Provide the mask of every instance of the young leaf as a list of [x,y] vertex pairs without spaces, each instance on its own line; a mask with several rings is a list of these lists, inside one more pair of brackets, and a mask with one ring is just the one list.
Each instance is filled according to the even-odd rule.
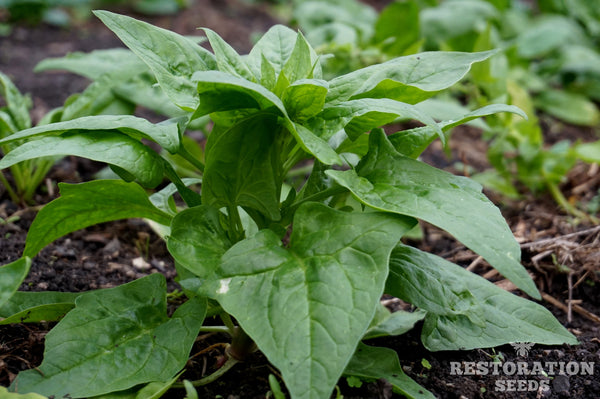
[[0,306],[3,306],[13,295],[17,290],[27,275],[31,265],[31,259],[28,257],[22,257],[15,261],[0,267]]
[[354,376],[372,379],[384,379],[392,384],[394,392],[401,394],[410,399],[435,399],[435,396],[418,384],[404,373],[398,359],[397,353],[393,349],[378,347],[372,347],[361,343],[357,348],[350,362],[345,368],[344,375]]
[[[386,292],[407,301],[428,311],[422,333],[422,340],[429,350],[450,350],[492,347],[512,342],[533,342],[545,344],[577,344],[577,339],[561,325],[547,309],[535,303],[507,292],[479,276],[441,258],[400,244],[392,253],[390,264],[390,275],[386,284]],[[439,300],[446,297],[450,292],[458,299],[465,298],[470,302],[464,306],[458,300],[452,308]],[[471,296],[481,311],[477,318],[483,318],[475,324],[469,317]],[[423,285],[429,289],[423,290]],[[465,296],[468,291],[470,297]]]
[[164,225],[170,225],[171,216],[153,206],[146,193],[139,185],[118,180],[98,180],[85,183],[72,185],[59,183],[61,197],[47,204],[37,215],[32,224],[26,239],[24,254],[33,257],[45,246],[56,239],[74,231],[103,222],[136,217],[150,219]]
[[[366,157],[362,159],[356,171],[327,171],[328,175],[341,185],[349,189],[362,203],[379,210],[397,213],[418,218],[433,224],[449,232],[465,245],[481,255],[503,275],[532,297],[540,298],[537,288],[520,262],[520,248],[499,211],[481,192],[481,186],[472,180],[462,177],[458,177],[397,153],[383,132],[373,131],[370,138],[370,150]],[[393,174],[380,172],[394,170]]]
[[410,218],[398,218],[378,213],[348,213],[337,211],[317,203],[307,203],[299,207],[295,215],[289,248],[283,248],[279,237],[270,230],[262,230],[254,236],[237,243],[223,255],[220,266],[212,276],[206,279],[201,291],[216,299],[227,312],[233,315],[274,365],[280,370],[293,398],[319,398],[328,397],[370,322],[380,298],[387,273],[389,250],[416,222]]
[[291,119],[297,121],[302,121],[308,119],[321,111],[324,105],[328,87],[327,81],[308,79],[304,80],[300,80],[294,83],[287,88],[282,95],[282,99],[288,114]]
[[416,323],[424,318],[427,312],[420,310],[410,312],[399,310],[392,313],[384,305],[379,305],[377,308],[376,314],[363,338],[363,340],[386,336],[394,336],[403,334],[413,328]]
[[178,125],[172,121],[167,121],[162,123],[156,124],[151,123],[145,119],[127,115],[101,115],[99,116],[89,116],[67,121],[38,126],[18,132],[4,139],[0,140],[0,144],[12,142],[25,139],[26,140],[43,136],[57,136],[67,132],[96,131],[115,131],[120,132],[138,140],[144,138],[154,141],[173,154],[178,151],[180,143]]
[[169,98],[177,105],[186,110],[191,111],[195,110],[198,104],[196,86],[189,80],[195,71],[216,70],[216,61],[212,54],[191,40],[168,30],[162,29],[126,16],[120,15],[106,11],[94,11],[95,15],[125,43],[138,57],[144,61],[153,72],[157,80]]
[[450,87],[464,77],[473,63],[485,60],[494,54],[496,50],[477,53],[445,52],[428,52],[396,58],[384,63],[367,67],[330,80],[330,88],[327,98],[327,103],[334,104],[352,99],[365,98],[388,98],[406,103],[415,104],[432,96],[437,92]]
[[7,110],[11,120],[14,121],[16,130],[26,129],[31,126],[31,121],[29,113],[29,109],[31,105],[31,100],[27,97],[22,95],[9,78],[4,74],[0,72],[0,97],[4,98],[6,105],[6,110]]
[[162,181],[164,173],[163,159],[154,151],[139,141],[122,134],[109,131],[94,131],[86,134],[82,134],[55,136],[50,136],[24,143],[7,154],[0,161],[0,170],[25,160],[49,156],[60,156],[73,155],[111,164],[123,169],[129,173],[143,185],[147,187],[155,187]]
[[277,120],[273,114],[257,113],[246,119],[242,120],[229,129],[222,131],[213,131],[209,136],[206,147],[206,160],[202,191],[203,200],[205,204],[218,207],[225,206],[236,206],[249,207],[258,211],[273,220],[279,220],[279,203],[282,178],[280,167],[280,150],[278,144],[278,134]]
[[76,307],[53,329],[46,336],[46,345],[44,360],[38,369],[20,372],[10,388],[21,393],[34,391],[48,396],[82,398],[127,389],[136,385],[156,381],[165,381],[173,377],[185,364],[206,312],[206,301],[195,297],[178,308],[171,318],[167,318],[166,281],[161,274],[153,274],[139,280],[114,288],[82,294],[76,301]]
[[237,77],[245,79],[249,81],[256,82],[256,78],[245,63],[240,55],[214,31],[207,28],[203,28],[215,55],[217,66],[219,70]]
[[286,77],[290,84],[292,84],[299,80],[311,78],[313,66],[314,64],[311,55],[311,48],[302,33],[298,32],[294,47],[290,56],[283,67],[281,73]]

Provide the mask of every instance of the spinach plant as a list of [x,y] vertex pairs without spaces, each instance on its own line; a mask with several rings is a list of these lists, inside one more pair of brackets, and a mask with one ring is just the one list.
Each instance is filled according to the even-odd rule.
[[[241,56],[212,30],[205,29],[213,53],[176,34],[121,15],[100,11],[95,13],[149,67],[166,96],[187,115],[156,124],[131,116],[92,116],[20,131],[0,143],[23,142],[0,161],[3,168],[40,156],[72,154],[110,163],[123,180],[99,180],[76,185],[61,184],[61,196],[41,209],[31,227],[22,258],[0,268],[0,315],[8,320],[48,320],[59,306],[66,315],[47,336],[44,362],[37,369],[20,372],[10,389],[20,393],[32,392],[59,397],[95,397],[117,392],[120,397],[157,397],[174,384],[187,359],[198,330],[228,331],[231,337],[226,364],[194,385],[212,381],[258,348],[279,371],[292,398],[328,398],[341,375],[390,380],[395,391],[414,398],[434,398],[402,372],[396,352],[367,345],[361,340],[404,333],[423,319],[422,340],[429,350],[449,350],[496,346],[513,340],[554,344],[578,342],[545,308],[508,292],[452,263],[403,244],[400,239],[421,220],[440,226],[483,257],[525,293],[539,299],[537,288],[519,261],[520,248],[497,208],[482,193],[479,184],[434,168],[415,159],[429,143],[455,125],[496,112],[522,113],[517,107],[498,104],[487,106],[458,119],[438,123],[413,105],[451,86],[465,75],[473,63],[488,59],[494,52],[469,53],[431,52],[398,58],[324,81],[318,56],[301,34],[282,26],[273,26],[246,56]],[[166,316],[166,279],[155,274],[119,287],[69,296],[55,293],[15,293],[36,254],[51,241],[70,232],[96,223],[130,217],[144,217],[162,226],[168,248],[177,263],[180,285],[189,299],[170,317]],[[207,139],[204,162],[194,158],[182,145],[187,123],[208,114],[214,123]],[[140,140],[148,140],[189,160],[202,176],[200,193],[187,186],[197,180],[182,180],[167,161]],[[385,292],[418,306],[419,311],[390,313],[379,302]],[[387,135],[379,128],[399,118],[419,120],[424,126]],[[301,185],[288,184],[287,175],[310,164],[310,177]],[[201,327],[206,315],[220,315],[225,325]],[[146,190],[157,187],[165,177],[173,183],[150,195]],[[171,195],[178,191],[187,206],[176,207]]]

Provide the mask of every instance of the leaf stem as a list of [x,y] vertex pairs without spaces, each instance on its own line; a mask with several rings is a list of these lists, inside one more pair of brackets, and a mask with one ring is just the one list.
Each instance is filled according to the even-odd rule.
[[[213,373],[199,380],[193,381],[191,382],[194,387],[197,387],[209,384],[209,383],[213,382],[230,370],[233,366],[239,362],[239,361],[231,357],[225,362],[225,364]],[[184,388],[184,383],[176,383],[171,386],[174,388]]]
[[593,216],[581,211],[571,204],[568,201],[560,190],[557,184],[547,182],[546,184],[551,194],[555,200],[565,211],[574,216],[581,219],[591,221],[596,224],[600,222],[597,218]]
[[204,326],[200,328],[200,332],[207,332],[226,333],[230,333],[231,335],[231,330],[229,327],[225,326]]
[[204,172],[205,165],[199,160],[194,156],[188,152],[186,148],[182,145],[181,144],[180,150],[179,148],[178,154],[195,167],[202,172]]
[[235,332],[236,327],[233,322],[230,315],[225,312],[223,312],[219,315],[228,330],[229,334],[233,336]]
[[11,199],[14,203],[19,203],[19,199],[12,187],[10,186],[8,181],[4,175],[3,171],[0,171],[0,181],[4,186]]
[[337,185],[339,186],[334,186],[317,193],[301,199],[290,206],[290,209],[293,210],[297,209],[300,205],[306,202],[312,201],[317,202],[325,199],[332,196],[345,192],[347,190],[345,187]]

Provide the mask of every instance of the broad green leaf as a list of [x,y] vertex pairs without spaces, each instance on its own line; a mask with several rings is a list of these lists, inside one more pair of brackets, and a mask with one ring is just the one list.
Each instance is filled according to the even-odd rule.
[[[326,171],[335,181],[348,189],[363,203],[378,210],[397,213],[422,219],[447,231],[468,247],[482,256],[503,275],[532,297],[541,298],[537,288],[520,262],[520,248],[508,226],[497,208],[482,194],[480,185],[470,179],[453,175],[402,155],[395,150],[382,131],[372,131],[369,152],[361,161],[356,171]],[[391,169],[395,173],[388,173]]]
[[49,292],[23,292],[17,291],[4,305],[0,306],[0,318],[4,318],[0,324],[29,323],[44,321],[56,321],[60,319],[74,307],[75,299],[82,293]]
[[[389,136],[389,140],[396,150],[400,153],[411,158],[416,159],[439,135],[437,131],[430,126],[426,126],[398,132]],[[521,116],[527,119],[527,115],[519,108],[513,105],[497,104],[491,104],[470,112],[455,120],[448,120],[438,123],[439,128],[444,132],[448,131],[452,128],[478,118],[502,112],[510,112]]]
[[307,123],[315,133],[324,139],[328,139],[339,130],[344,129],[352,141],[357,139],[361,134],[394,121],[400,118],[407,119],[414,119],[432,127],[442,137],[442,132],[432,118],[413,105],[385,98],[372,99],[368,98],[340,102],[332,106],[327,106],[321,112]]
[[413,328],[416,323],[424,318],[427,312],[421,310],[417,310],[413,312],[401,311],[401,310],[391,313],[385,306],[381,305],[377,307],[377,310],[375,316],[370,325],[363,339],[369,339],[386,336],[395,336],[403,334]]
[[214,273],[220,264],[222,255],[233,245],[221,224],[221,214],[217,209],[204,205],[181,211],[171,222],[171,233],[166,241],[169,251],[177,262],[198,276],[203,278]]
[[19,373],[11,388],[21,393],[36,391],[47,396],[80,398],[93,396],[126,389],[148,382],[170,380],[184,365],[206,314],[206,301],[195,297],[178,308],[171,318],[167,318],[166,279],[158,273],[138,280],[115,288],[86,293],[77,298],[75,308],[53,329],[46,336],[46,345],[44,360],[38,369]]
[[158,124],[154,124],[143,118],[127,115],[102,115],[100,116],[89,116],[67,121],[38,126],[18,132],[0,141],[0,144],[19,140],[35,138],[42,136],[60,135],[66,132],[97,131],[115,131],[120,132],[138,140],[144,138],[154,141],[173,154],[178,151],[180,146],[178,125],[172,121],[168,121]]
[[198,105],[196,86],[190,79],[194,72],[199,71],[216,69],[216,62],[213,55],[188,38],[175,33],[123,15],[116,14],[106,11],[94,11],[95,15],[110,29],[139,57],[144,61],[153,72],[157,80],[167,95],[175,104],[188,111],[193,111]]
[[520,56],[528,59],[543,56],[568,44],[583,44],[587,42],[585,34],[580,26],[573,20],[565,16],[553,15],[547,15],[539,18],[524,31],[516,40],[517,51]]
[[534,98],[534,102],[537,107],[551,115],[566,122],[577,125],[589,126],[594,127],[600,125],[600,112],[594,103],[584,96],[559,90],[548,90],[538,94]]
[[387,98],[407,103],[415,104],[432,96],[436,93],[453,85],[465,76],[473,63],[482,61],[493,55],[496,50],[477,53],[445,52],[426,52],[397,58],[384,63],[367,67],[330,80],[330,88],[327,98],[327,103],[334,104],[353,99],[364,98]]
[[287,88],[282,95],[282,99],[286,110],[290,118],[295,121],[303,121],[319,113],[323,108],[328,86],[326,81],[310,79],[311,80],[298,80]]
[[4,387],[0,387],[0,399],[47,399],[47,397],[34,393],[26,394],[11,393]]
[[201,116],[209,113],[248,108],[255,108],[261,110],[266,110],[274,107],[283,116],[287,116],[284,105],[278,97],[274,94],[260,85],[238,77],[219,71],[201,71],[194,74],[192,78],[198,85],[197,89],[200,96],[200,104],[194,116]]
[[245,63],[239,54],[213,30],[206,28],[202,28],[206,35],[214,52],[218,69],[221,71],[249,81],[256,82],[256,78]]
[[209,135],[206,147],[206,159],[202,190],[203,203],[217,207],[228,206],[236,206],[249,207],[258,211],[274,221],[279,219],[279,203],[282,178],[281,173],[280,149],[278,143],[278,137],[280,130],[277,126],[277,120],[273,114],[257,113],[239,122],[227,130],[214,131]]
[[129,70],[137,71],[138,74],[148,70],[145,64],[130,50],[119,48],[96,50],[88,53],[78,52],[70,53],[64,57],[56,58],[48,58],[43,60],[35,66],[34,72],[39,72],[51,70],[65,70],[88,78],[92,80],[96,80],[106,73],[111,74],[118,72],[123,73],[124,70]]
[[201,291],[218,301],[225,311],[233,315],[262,351],[281,372],[293,398],[321,398],[328,397],[372,319],[381,295],[387,272],[389,251],[404,233],[414,226],[415,220],[378,213],[347,213],[334,210],[318,203],[305,203],[296,211],[289,247],[283,249],[280,237],[270,230],[262,230],[252,237],[239,242],[229,249],[222,257],[220,266],[212,276],[206,279]]
[[29,113],[29,109],[31,106],[31,100],[27,97],[22,95],[16,87],[8,77],[8,76],[0,72],[0,97],[5,99],[6,110],[10,116],[10,118],[15,124],[17,130],[25,129],[31,127],[31,121]]
[[17,290],[27,275],[31,265],[31,259],[25,256],[15,261],[0,267],[0,306],[4,306],[10,299]]
[[6,168],[22,161],[49,156],[62,156],[73,155],[111,164],[123,169],[129,173],[143,185],[147,187],[155,187],[162,181],[164,172],[163,160],[157,153],[137,140],[119,133],[108,131],[94,131],[89,133],[69,135],[50,136],[26,142],[8,153],[5,157],[0,160],[0,169]]
[[[394,249],[390,263],[390,273],[386,287],[387,292],[428,311],[422,333],[422,339],[428,350],[453,350],[492,347],[512,342],[534,342],[544,344],[578,344],[576,338],[563,327],[547,309],[533,302],[512,294],[496,286],[483,278],[441,258],[404,245],[400,245]],[[446,303],[439,301],[449,294],[457,298],[464,297],[467,302],[463,307],[458,301],[454,309],[448,307]],[[473,309],[472,299],[476,307],[480,307],[478,318],[482,318],[477,324],[472,321],[469,314],[469,309]]]
[[426,399],[434,399],[435,396],[418,384],[404,373],[398,359],[398,355],[394,350],[387,348],[367,346],[367,345],[360,343],[350,362],[346,367],[344,374],[347,375],[373,379],[378,379],[382,378],[392,384],[394,392],[401,394],[408,398],[413,399],[421,398]]
[[69,185],[70,184],[59,183],[60,197],[46,205],[37,215],[32,224],[26,239],[24,254],[33,257],[45,246],[56,239],[74,231],[103,222],[136,217],[150,219],[164,225],[170,225],[171,216],[153,206],[144,190],[135,183],[128,183],[118,180],[98,180],[85,183]]

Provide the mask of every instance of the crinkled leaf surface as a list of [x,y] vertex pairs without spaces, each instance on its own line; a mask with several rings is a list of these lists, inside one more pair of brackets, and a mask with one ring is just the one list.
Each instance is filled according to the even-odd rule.
[[350,362],[345,369],[344,374],[358,377],[378,379],[382,378],[392,384],[394,392],[399,393],[408,398],[415,399],[419,398],[428,399],[433,399],[436,397],[418,384],[404,373],[398,359],[398,355],[394,350],[387,348],[367,346],[367,345],[360,343]]
[[425,100],[439,91],[451,86],[463,78],[470,68],[471,64],[482,61],[493,55],[496,50],[476,53],[448,52],[428,52],[401,57],[379,64],[367,67],[330,80],[330,89],[326,100],[331,104],[358,98],[387,98],[412,104]]
[[145,119],[129,115],[100,115],[96,116],[81,117],[77,119],[45,125],[38,126],[18,132],[0,141],[0,144],[25,139],[25,140],[41,136],[59,135],[66,132],[97,131],[117,131],[128,135],[136,139],[146,138],[155,142],[173,154],[178,151],[180,143],[178,125],[172,121],[168,121],[165,123],[153,124]]
[[221,264],[212,276],[206,280],[201,290],[218,301],[227,312],[233,315],[274,365],[280,370],[293,398],[326,398],[331,392],[372,319],[381,294],[387,273],[390,247],[395,245],[403,234],[414,226],[414,219],[378,213],[344,213],[317,203],[305,203],[296,211],[289,248],[283,248],[279,237],[270,230],[262,230],[253,236],[237,243],[222,256]]
[[404,156],[396,152],[383,132],[373,131],[370,138],[370,150],[355,171],[327,171],[328,175],[335,179],[339,184],[349,189],[362,202],[376,209],[415,217],[433,224],[449,232],[465,245],[481,255],[502,274],[531,296],[540,298],[537,288],[520,262],[520,248],[499,210],[482,194],[480,185],[469,179],[452,175],[421,162]]
[[162,181],[164,172],[163,160],[157,153],[137,140],[119,133],[108,131],[95,131],[90,133],[55,136],[50,136],[26,142],[8,153],[5,157],[0,160],[0,170],[22,161],[48,156],[59,156],[74,155],[114,165],[128,172],[143,185],[147,187],[155,187]]
[[118,180],[98,180],[84,183],[71,185],[59,182],[60,197],[46,205],[37,215],[32,224],[26,239],[24,254],[33,257],[45,246],[56,239],[74,231],[103,222],[136,217],[150,219],[164,225],[170,225],[171,216],[155,207],[150,201],[145,191],[137,183],[129,183]]
[[115,288],[83,294],[76,301],[76,306],[46,337],[46,347],[43,361],[38,370],[30,370],[20,373],[10,388],[21,393],[36,392],[48,396],[63,397],[67,394],[74,398],[88,397],[125,389],[148,382],[165,381],[173,377],[185,364],[206,312],[206,301],[195,297],[178,308],[171,318],[167,318],[166,279],[158,273],[138,280]]
[[[512,294],[496,286],[483,278],[441,258],[400,244],[392,253],[390,264],[390,274],[386,286],[386,292],[407,301],[428,311],[422,333],[422,339],[426,347],[431,350],[450,350],[492,347],[512,342],[533,342],[545,344],[577,344],[576,338],[563,327],[547,309],[533,302]],[[454,300],[453,306],[448,306],[448,300]]]
[[144,61],[153,72],[157,80],[169,98],[180,107],[189,111],[195,110],[198,104],[196,86],[190,79],[194,72],[199,71],[216,69],[215,56],[190,39],[172,32],[129,17],[105,11],[94,11],[95,15],[110,29],[139,57]]
[[280,191],[282,178],[280,168],[278,137],[279,131],[276,118],[273,114],[261,113],[240,121],[229,129],[225,130],[214,130],[209,136],[206,146],[206,159],[202,190],[203,203],[217,207],[226,206],[236,206],[249,207],[259,211],[273,220],[279,220],[279,207]]
[[17,290],[27,275],[31,265],[31,259],[27,257],[23,257],[6,265],[0,267],[0,306],[3,306],[13,295]]

